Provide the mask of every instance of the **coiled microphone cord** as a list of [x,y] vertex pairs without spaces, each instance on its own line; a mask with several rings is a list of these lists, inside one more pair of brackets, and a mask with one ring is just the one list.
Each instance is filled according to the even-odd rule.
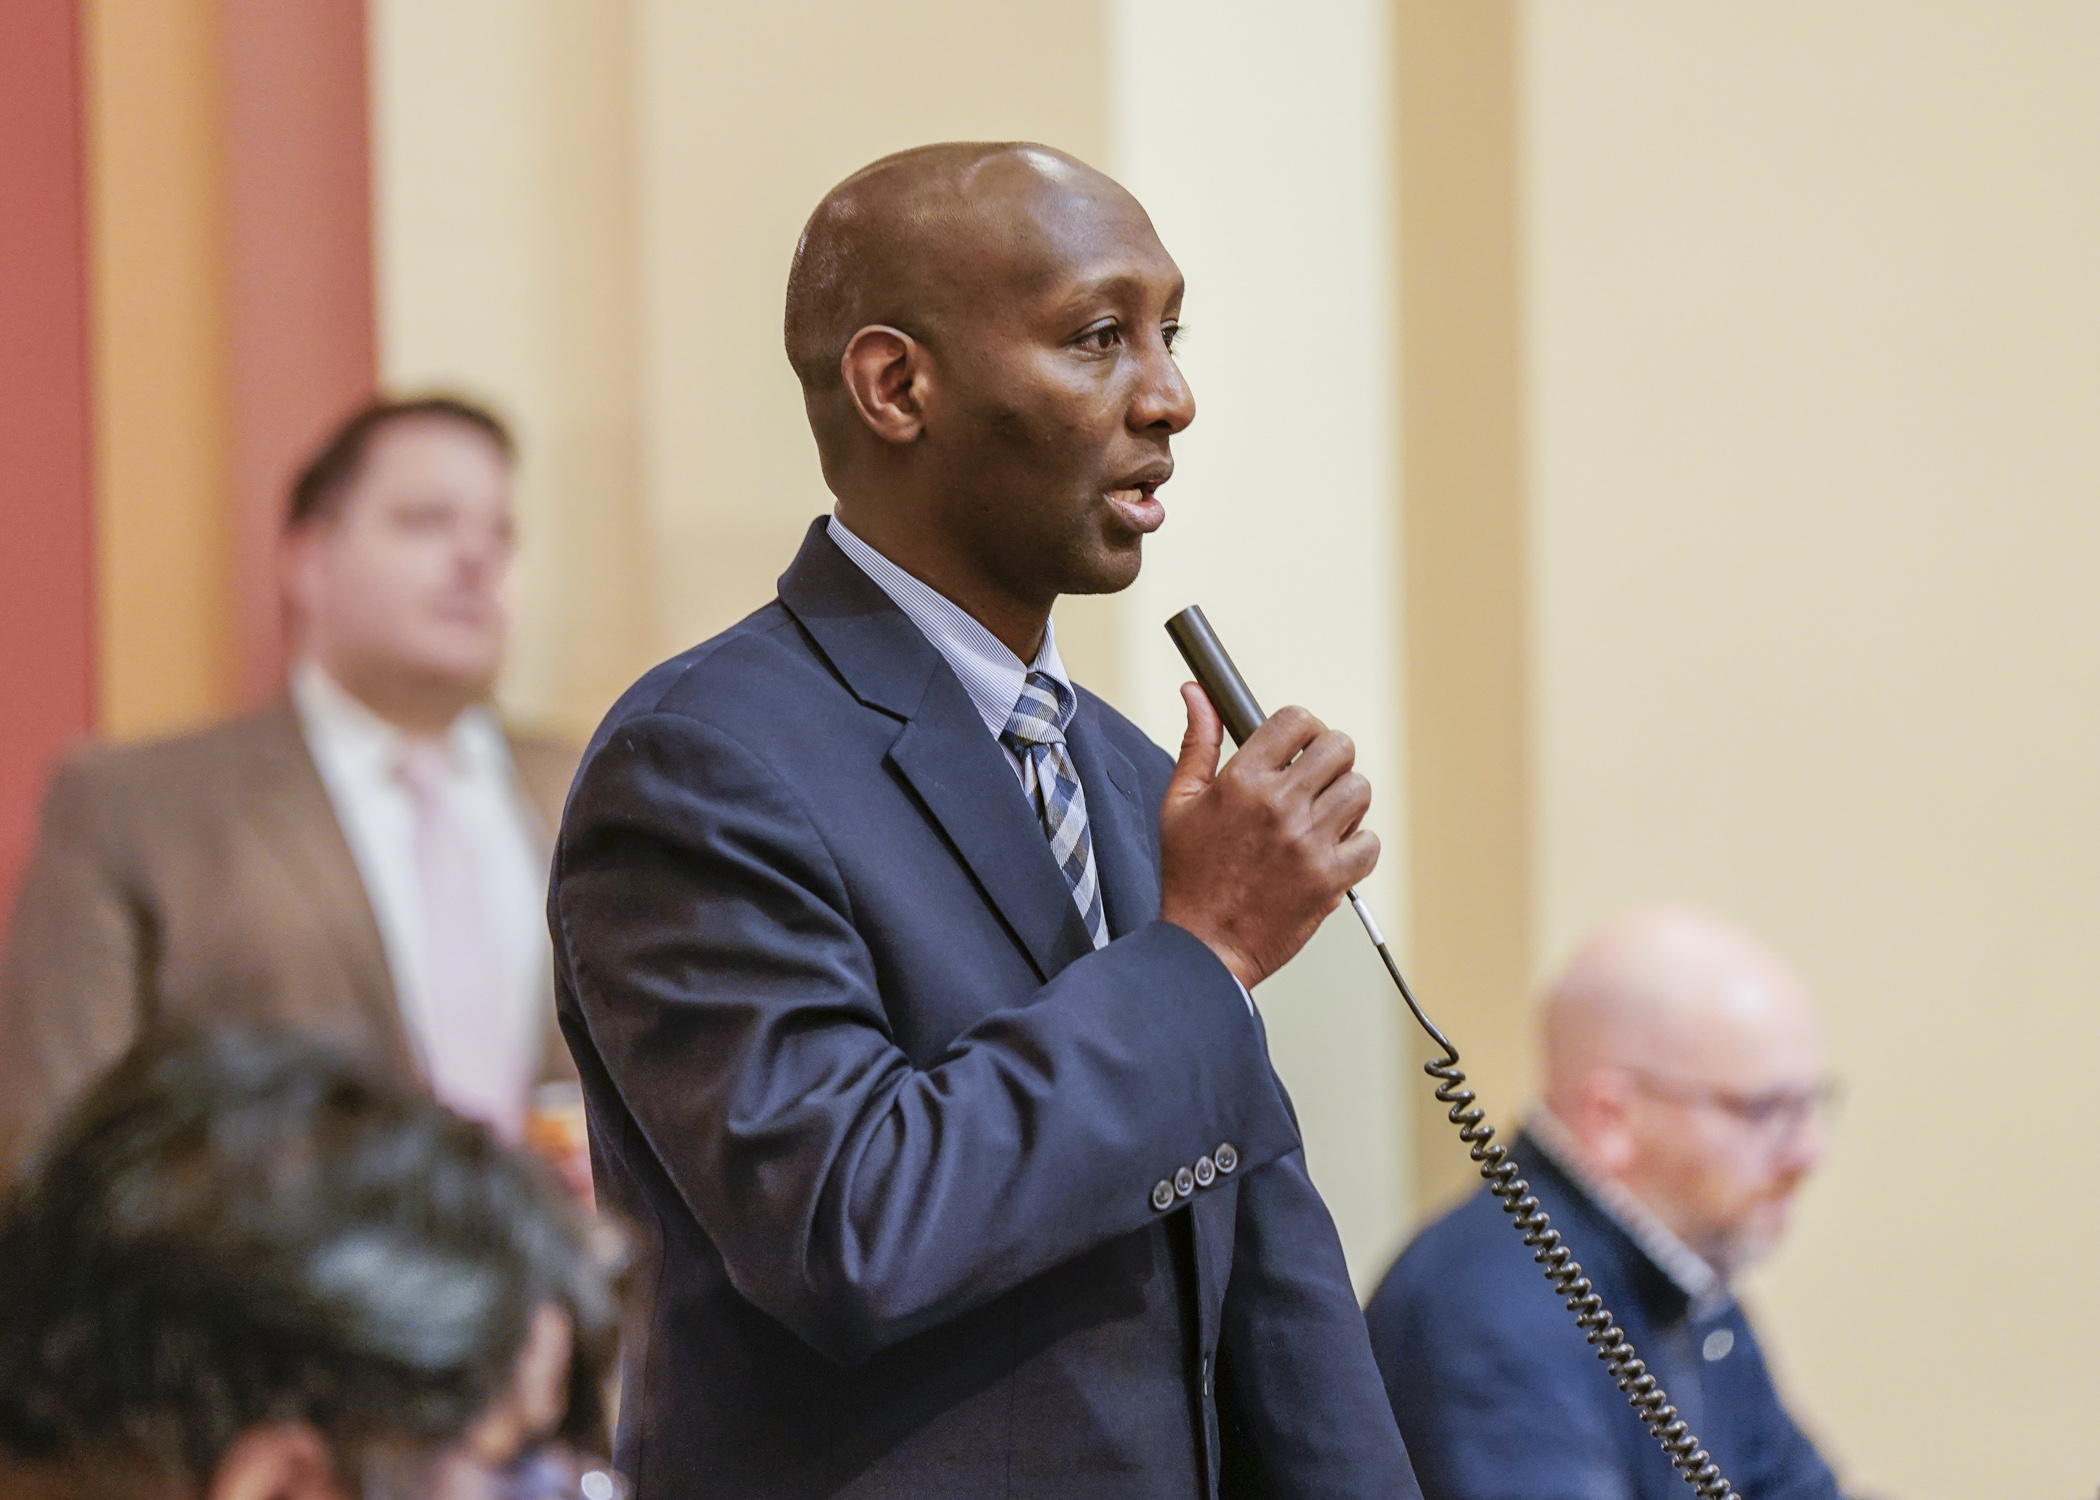
[[[1738,1500],[1737,1494],[1674,1407],[1601,1300],[1502,1145],[1498,1145],[1459,1064],[1459,1052],[1422,1010],[1371,914],[1354,888],[1347,896],[1416,1022],[1444,1054],[1424,1067],[1438,1082],[1436,1093],[1490,1190],[1517,1229],[1643,1424],[1701,1500]],[[1236,743],[1243,744],[1267,717],[1198,606],[1190,606],[1166,622],[1166,628]]]
[[1348,898],[1416,1022],[1444,1055],[1423,1065],[1426,1073],[1439,1081],[1434,1096],[1444,1105],[1488,1188],[1520,1232],[1538,1262],[1648,1432],[1663,1449],[1675,1469],[1703,1500],[1738,1500],[1737,1493],[1687,1425],[1603,1303],[1505,1148],[1494,1141],[1495,1132],[1466,1082],[1457,1050],[1423,1011],[1369,910],[1352,888]]

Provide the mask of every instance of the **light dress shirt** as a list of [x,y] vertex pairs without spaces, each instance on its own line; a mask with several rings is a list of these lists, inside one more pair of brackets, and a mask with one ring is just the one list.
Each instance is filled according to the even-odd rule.
[[1544,1154],[1597,1204],[1690,1300],[1693,1317],[1703,1319],[1722,1309],[1732,1298],[1720,1273],[1680,1239],[1629,1188],[1600,1176],[1590,1167],[1574,1135],[1551,1111],[1540,1105],[1525,1120],[1526,1132]]
[[[421,1057],[427,1055],[419,1024],[428,990],[424,904],[416,859],[416,808],[398,769],[405,737],[336,683],[311,660],[300,662],[292,672],[291,695],[300,726],[372,906],[404,1024]],[[490,1026],[520,1027],[536,1074],[552,986],[550,942],[546,925],[547,854],[520,787],[504,733],[489,709],[475,706],[460,714],[444,737],[451,774],[447,794],[451,812],[473,851],[489,939],[501,955],[503,1012],[489,1018]],[[528,1093],[535,1077],[519,1081]]]
[[1032,663],[1025,663],[965,610],[901,568],[852,533],[834,514],[828,521],[828,535],[901,609],[949,664],[1019,780],[1025,785],[1020,757],[1002,739],[1031,671],[1041,671],[1077,696],[1056,649],[1053,622],[1046,620],[1044,640]]
[[[1021,784],[1026,785],[1019,756],[1001,739],[1031,671],[1042,671],[1077,696],[1054,645],[1054,622],[1046,620],[1044,640],[1033,663],[1025,663],[965,610],[892,562],[853,533],[834,513],[827,522],[828,535],[895,603],[948,662]],[[1254,1009],[1251,995],[1235,976],[1251,1015]]]

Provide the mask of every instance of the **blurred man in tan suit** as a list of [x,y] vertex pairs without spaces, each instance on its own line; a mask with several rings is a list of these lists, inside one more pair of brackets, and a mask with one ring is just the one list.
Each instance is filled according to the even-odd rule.
[[294,485],[284,538],[283,583],[296,656],[287,695],[264,710],[202,732],[140,746],[86,748],[56,772],[0,966],[0,1173],[13,1174],[61,1106],[145,1028],[205,1016],[282,1021],[336,1038],[515,1140],[523,1137],[535,1080],[570,1068],[553,1023],[545,903],[547,846],[575,760],[568,747],[505,734],[486,704],[508,637],[506,582],[513,549],[512,439],[493,415],[449,398],[372,405],[349,420]]

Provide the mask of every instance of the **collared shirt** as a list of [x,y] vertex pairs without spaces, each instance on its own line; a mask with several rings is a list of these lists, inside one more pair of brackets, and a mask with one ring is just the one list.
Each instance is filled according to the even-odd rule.
[[1643,1253],[1689,1298],[1694,1318],[1704,1318],[1726,1306],[1731,1294],[1724,1281],[1714,1268],[1680,1239],[1630,1190],[1597,1174],[1587,1163],[1579,1144],[1564,1123],[1541,1104],[1525,1121],[1526,1132],[1543,1153],[1634,1241]]
[[[1054,624],[1046,619],[1044,642],[1028,665],[958,605],[908,573],[852,533],[834,513],[827,522],[827,534],[899,607],[950,665],[1021,784],[1027,784],[1019,756],[1000,738],[1017,704],[1030,671],[1042,671],[1077,696],[1055,647]],[[1234,976],[1250,1015],[1255,1013],[1250,991]]]
[[828,536],[868,575],[915,624],[951,667],[1019,780],[1023,774],[1019,756],[1001,740],[1030,672],[1043,672],[1077,696],[1056,649],[1053,623],[1046,620],[1044,639],[1032,663],[1025,663],[965,610],[901,568],[852,533],[835,514],[828,520]]
[[[400,1010],[420,1050],[412,1018],[425,1014],[421,1001],[427,993],[424,905],[415,849],[416,812],[399,770],[404,736],[308,660],[294,667],[291,698],[305,739],[372,906]],[[452,776],[447,793],[452,812],[473,850],[490,933],[504,957],[502,991],[512,1010],[491,1022],[527,1027],[534,1057],[551,993],[551,958],[545,918],[546,858],[523,797],[502,729],[486,708],[463,711],[444,737]]]

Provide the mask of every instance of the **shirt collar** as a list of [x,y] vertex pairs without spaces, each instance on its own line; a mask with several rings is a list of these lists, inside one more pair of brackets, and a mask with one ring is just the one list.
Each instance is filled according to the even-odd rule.
[[857,536],[834,514],[827,522],[827,534],[914,623],[952,668],[989,731],[997,738],[1006,729],[1030,672],[1040,672],[1057,682],[1068,700],[1077,696],[1056,649],[1053,623],[1046,622],[1044,641],[1032,663],[1025,663],[965,610],[901,568]]
[[1693,1316],[1700,1319],[1718,1310],[1730,1300],[1727,1285],[1713,1267],[1680,1239],[1631,1190],[1593,1171],[1571,1131],[1541,1104],[1525,1121],[1525,1132],[1540,1152],[1590,1198],[1689,1299]]
[[[309,741],[324,741],[332,754],[363,764],[389,776],[396,772],[405,739],[401,731],[340,685],[312,658],[301,658],[291,672],[290,691],[296,713]],[[485,705],[475,705],[461,712],[445,732],[447,759],[456,774],[463,776],[501,768],[508,759],[507,743],[495,716]]]

